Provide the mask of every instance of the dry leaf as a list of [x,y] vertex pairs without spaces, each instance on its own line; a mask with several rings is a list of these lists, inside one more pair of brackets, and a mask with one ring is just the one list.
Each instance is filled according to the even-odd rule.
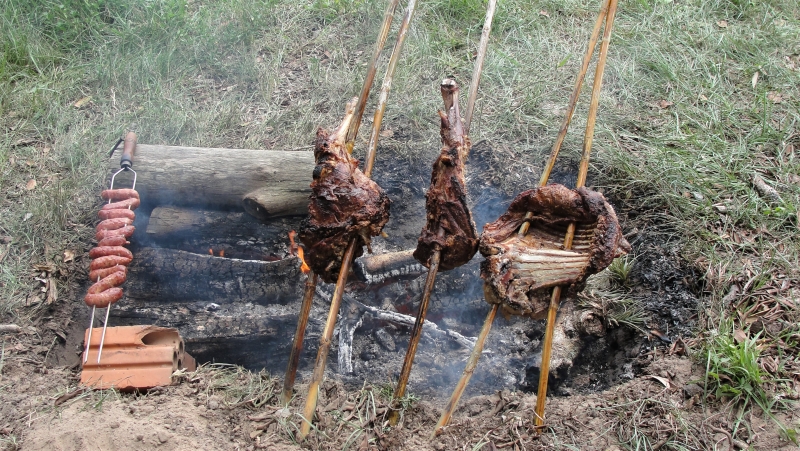
[[548,12],[544,10],[540,10],[539,15],[544,16],[549,18],[550,16]]
[[752,78],[751,83],[752,81],[752,87],[755,88],[757,84],[759,77],[759,72],[757,71],[753,74]]
[[727,28],[728,26],[728,22],[725,20],[719,20],[721,21],[717,21],[717,23],[718,27],[723,28]]
[[664,109],[669,108],[669,107],[674,105],[674,103],[663,99],[658,102],[658,107],[662,109]]
[[91,96],[87,96],[80,99],[74,103],[74,107],[79,109],[85,106],[91,101],[92,97]]
[[783,100],[781,93],[770,91],[767,95],[767,99],[768,99],[774,104],[778,104],[782,102]]
[[655,380],[661,383],[665,388],[669,389],[671,388],[671,384],[669,380],[669,379],[662,377],[654,375],[648,375],[647,378],[650,378]]
[[64,258],[63,257],[63,262],[66,263],[70,262],[74,260],[75,256],[74,252],[71,250],[65,250],[63,254]]
[[740,329],[736,329],[733,334],[735,339],[737,343],[742,343],[746,341],[747,339],[747,335],[744,331]]
[[26,189],[29,191],[34,190],[37,185],[37,183],[35,179],[32,179],[28,181],[26,185]]
[[393,136],[394,134],[393,130],[389,129],[384,129],[380,134],[381,136],[385,138],[389,138]]

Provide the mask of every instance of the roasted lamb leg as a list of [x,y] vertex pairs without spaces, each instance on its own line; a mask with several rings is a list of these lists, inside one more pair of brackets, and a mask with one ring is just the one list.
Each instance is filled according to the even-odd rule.
[[350,241],[357,239],[356,257],[363,255],[363,245],[369,246],[371,237],[378,235],[389,218],[390,200],[384,191],[358,168],[358,161],[352,157],[346,149],[345,136],[353,118],[357,98],[347,104],[344,120],[331,134],[320,128],[317,132],[314,152],[316,165],[313,174],[308,217],[301,223],[299,237],[305,248],[306,261],[315,273],[328,283],[335,282],[342,264],[343,255]]
[[[481,267],[481,277],[485,280],[484,291],[487,302],[500,305],[508,313],[539,319],[545,317],[549,304],[552,286],[564,286],[569,293],[581,290],[589,276],[606,268],[614,258],[630,251],[630,246],[623,236],[614,210],[601,194],[583,187],[574,191],[556,183],[523,192],[512,201],[507,212],[496,221],[485,226],[480,243],[480,251],[486,258]],[[571,250],[564,250],[563,241],[569,223],[577,224]],[[517,233],[528,212],[532,213],[529,232],[522,238]]]
[[465,134],[459,111],[458,100],[459,87],[454,80],[446,79],[441,83],[441,91],[446,111],[440,111],[442,148],[440,155],[433,165],[430,187],[426,195],[426,204],[427,220],[418,240],[418,245],[413,255],[422,265],[429,266],[430,255],[438,247],[441,252],[439,270],[449,270],[467,263],[477,251],[479,241],[477,231],[467,204],[467,194],[464,165],[470,151],[471,143]]

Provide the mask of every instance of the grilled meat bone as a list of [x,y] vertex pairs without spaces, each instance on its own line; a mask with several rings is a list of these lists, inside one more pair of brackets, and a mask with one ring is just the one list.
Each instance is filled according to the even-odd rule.
[[439,270],[449,270],[467,263],[477,251],[479,242],[477,231],[466,201],[465,163],[471,147],[470,139],[465,135],[459,111],[458,98],[459,87],[454,80],[446,79],[441,83],[441,91],[446,111],[440,111],[442,148],[440,155],[433,164],[430,187],[426,195],[426,203],[427,221],[418,240],[418,245],[413,255],[422,265],[429,266],[430,256],[437,247],[441,250]]
[[317,132],[314,151],[316,166],[313,173],[311,201],[309,205],[309,216],[300,225],[299,238],[306,248],[305,258],[312,270],[328,283],[335,282],[341,267],[343,255],[350,241],[356,238],[356,257],[363,255],[363,245],[369,246],[371,238],[379,234],[389,218],[390,200],[384,191],[358,168],[358,161],[351,156],[346,149],[345,135],[354,115],[357,97],[347,103],[344,119],[337,129],[329,133],[320,128]]
[[[556,183],[523,192],[512,201],[507,212],[496,221],[486,225],[481,237],[480,252],[487,258],[481,265],[481,277],[485,280],[484,291],[487,302],[501,305],[506,312],[540,319],[546,315],[551,295],[549,288],[560,286],[573,293],[582,289],[588,276],[603,270],[618,256],[626,254],[631,248],[623,236],[614,210],[601,194],[583,187],[572,190]],[[562,243],[569,223],[576,223],[576,228],[572,248],[566,251]],[[527,212],[532,212],[530,230],[524,237],[519,237],[517,232],[524,221]]]

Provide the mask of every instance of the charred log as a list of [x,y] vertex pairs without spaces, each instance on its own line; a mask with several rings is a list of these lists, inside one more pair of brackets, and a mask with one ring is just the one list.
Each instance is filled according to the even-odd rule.
[[146,247],[135,251],[135,257],[128,268],[128,281],[125,285],[125,298],[120,304],[140,302],[169,303],[179,301],[204,301],[218,304],[251,303],[265,305],[294,302],[300,294],[300,261],[295,257],[290,257],[274,262],[228,258],[198,254],[178,250]]

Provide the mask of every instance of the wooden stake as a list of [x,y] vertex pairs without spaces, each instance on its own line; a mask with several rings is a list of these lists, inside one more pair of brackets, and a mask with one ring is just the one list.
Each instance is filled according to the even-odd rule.
[[348,129],[345,139],[348,152],[351,153],[356,139],[367,101],[377,70],[378,61],[385,45],[393,20],[395,11],[399,3],[399,0],[390,0],[384,15],[382,26],[379,32],[374,51],[364,83],[356,105],[355,116]]
[[310,310],[312,305],[318,277],[316,273],[308,274],[305,286],[304,296],[302,301],[298,324],[293,341],[293,344],[284,380],[283,388],[282,401],[284,405],[288,405],[291,400],[294,383],[299,361],[299,357],[302,351],[304,336],[308,321]]
[[[587,175],[594,128],[599,101],[600,91],[612,29],[618,2],[617,0],[609,0],[609,4],[604,33],[594,79],[591,102],[584,139],[584,147],[575,188],[584,187]],[[557,287],[553,290],[548,311],[546,331],[542,349],[542,361],[537,396],[535,425],[540,428],[544,425],[544,414],[549,374],[549,368],[556,314],[560,303],[561,287]],[[575,230],[575,224],[571,223],[568,228],[564,241],[564,249],[571,249]]]
[[601,27],[608,14],[609,4],[611,0],[604,0],[604,1],[597,18],[577,77],[575,83],[569,102],[566,114],[558,132],[557,138],[551,150],[550,156],[541,176],[540,182],[540,186],[545,186],[551,173],[575,111],[577,102],[588,67],[593,56]]
[[496,7],[497,0],[489,0],[488,6],[476,60],[469,92],[464,124],[465,134],[469,135],[471,122],[473,114],[485,56],[487,51],[489,38],[491,30],[494,14]]
[[[352,152],[366,104],[377,70],[378,61],[385,45],[399,0],[391,0],[387,5],[382,25],[377,38],[372,58],[355,109],[355,115],[348,128],[345,138],[348,154]],[[309,313],[317,283],[318,278],[316,274],[310,273],[307,280],[297,328],[284,382],[283,397],[284,405],[290,401],[298,364],[299,355],[302,350],[302,346]]]
[[416,0],[409,0],[405,15],[398,32],[397,41],[391,55],[387,68],[374,117],[368,146],[367,155],[364,173],[369,177],[372,171],[374,162],[374,155],[376,151],[382,122],[388,100],[388,95],[391,88],[396,67],[416,6]]
[[[331,301],[330,309],[321,341],[304,411],[304,419],[297,441],[302,441],[308,436],[318,400],[319,386],[323,379],[328,353],[330,348],[333,331],[344,291],[345,284],[354,258],[357,240],[353,239],[349,244],[343,257],[342,264]],[[375,113],[371,133],[370,143],[367,150],[364,174],[370,178],[374,164],[380,127],[397,63],[416,5],[416,0],[409,0],[405,16],[398,32],[398,39],[390,57],[381,92],[377,109]]]
[[323,379],[332,336],[344,291],[346,281],[355,253],[357,240],[352,240],[345,251],[340,272],[335,287],[332,297],[329,312],[321,340],[311,382],[308,388],[308,396],[306,401],[300,433],[297,441],[303,441],[310,431],[317,403],[320,385]]
[[451,397],[430,438],[433,439],[440,433],[442,428],[448,424],[453,413],[476,367],[484,346],[486,340],[499,307],[499,304],[493,304],[485,320],[472,352],[468,360],[464,371],[451,396]]
[[399,420],[399,400],[404,396],[411,369],[419,340],[421,336],[429,302],[434,286],[440,260],[441,251],[438,245],[431,255],[429,268],[425,283],[417,317],[411,333],[409,344],[404,360],[399,379],[393,395],[393,399],[390,405],[392,409],[389,415],[389,422],[391,426],[396,426]]
[[[395,426],[399,420],[399,401],[404,395],[424,322],[431,294],[434,286],[440,260],[441,250],[437,247],[431,255],[429,268],[417,317],[411,336],[391,405],[392,409],[389,416],[390,425]],[[484,61],[488,46],[488,42],[497,0],[490,0],[488,6],[477,57],[470,87],[466,117],[463,124],[465,139],[468,135]],[[455,106],[455,121],[461,120],[456,98],[450,100]],[[444,98],[447,109],[448,98]],[[444,231],[440,229],[440,234]]]

